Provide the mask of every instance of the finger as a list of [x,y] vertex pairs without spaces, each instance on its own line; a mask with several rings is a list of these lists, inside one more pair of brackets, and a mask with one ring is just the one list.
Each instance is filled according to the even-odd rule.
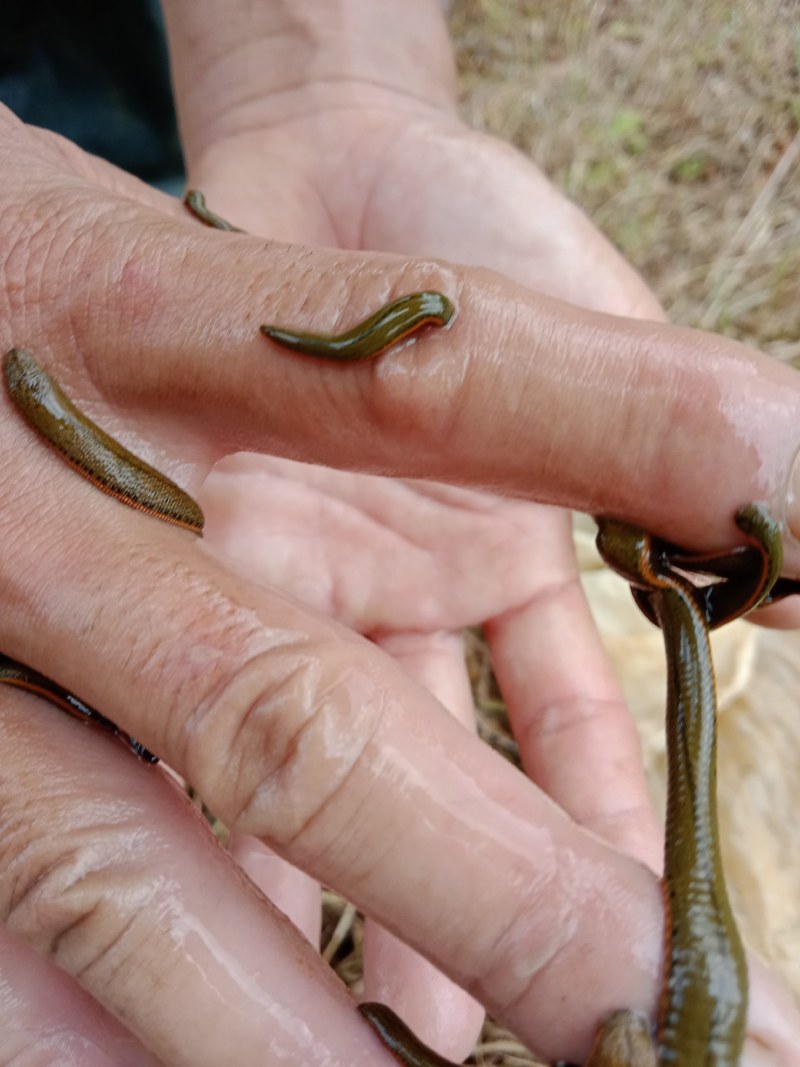
[[[472,1051],[482,1028],[484,1009],[477,1001],[380,924],[366,919],[364,942],[364,1000],[388,1004],[423,1041],[448,1059],[461,1063]],[[474,732],[474,707],[465,669],[463,641],[457,634],[392,634],[377,638],[378,644],[397,661],[404,671],[437,697],[460,724]]]
[[[363,578],[380,537],[370,528],[371,541],[358,529],[362,510],[353,511],[346,536],[339,529],[344,509],[338,498],[330,504],[330,522],[318,515],[327,501],[306,507],[301,483],[271,476],[254,457],[238,457],[224,464],[225,476],[218,465],[203,487],[202,500],[206,514],[208,538],[241,566],[243,560],[257,561],[257,573],[266,572],[285,588],[299,587],[305,602],[349,618],[346,589],[338,588],[331,576],[342,566],[322,568],[330,538],[341,545],[341,555],[353,554],[352,570]],[[378,923],[366,920],[364,948],[364,1000],[390,1004],[433,1048],[460,1063],[475,1045],[483,1017],[483,1008]],[[374,638],[410,673],[440,695],[448,695],[447,705],[470,729],[474,727],[473,705],[465,676],[463,647],[460,638],[444,634],[390,634]],[[230,469],[252,479],[256,474],[259,493],[250,481],[245,492],[230,490]],[[275,502],[277,492],[281,501],[279,531],[290,516],[285,546],[276,535]],[[364,615],[366,580],[355,583],[355,598],[362,611],[353,612],[356,619]],[[370,599],[383,609],[390,600],[392,611],[397,610],[398,596],[389,596],[384,588],[383,595],[373,593]],[[285,912],[269,882],[259,878],[258,885]],[[385,572],[385,558],[381,552],[374,560]],[[236,513],[246,501],[247,512],[236,521]],[[322,535],[322,544],[308,542],[316,535]],[[257,519],[261,505],[265,511],[262,523]],[[300,559],[300,568],[291,566],[295,557]],[[403,566],[397,578],[402,581]]]
[[[323,463],[488,486],[587,511],[618,515],[692,547],[724,548],[738,537],[732,515],[748,499],[766,500],[791,532],[800,529],[792,481],[800,401],[797,372],[726,339],[656,323],[617,319],[547,299],[486,271],[393,257],[296,248],[180,222],[73,180],[65,196],[62,174],[40,169],[35,183],[12,171],[0,195],[0,233],[11,264],[20,266],[0,338],[39,349],[51,360],[58,351],[58,371],[75,400],[113,406],[113,415],[194,485],[213,460],[235,448],[266,450]],[[282,352],[259,335],[262,321],[326,333],[349,327],[394,298],[422,289],[438,289],[453,299],[459,312],[452,326],[360,366],[332,366]],[[800,568],[800,548],[791,543],[787,553],[787,572]],[[194,474],[178,464],[191,461],[204,467]],[[158,425],[157,414],[170,415],[169,430]]]
[[770,628],[785,629],[795,629],[800,627],[800,596],[791,596],[783,600],[777,601],[774,605],[759,609],[748,616],[748,621]]
[[318,883],[284,860],[262,842],[250,835],[233,832],[229,842],[229,851],[232,857],[269,901],[284,914],[315,948],[319,949],[321,928],[321,906],[320,889]]
[[797,1031],[792,1022],[797,1005],[785,988],[778,983],[760,958],[751,953],[748,964],[751,982],[750,995],[751,999],[750,1018],[756,1018],[762,1021],[751,1028],[743,1050],[742,1061],[746,1067],[768,1067],[785,1062],[790,1064],[797,1048]]
[[372,922],[365,925],[363,948],[364,965],[371,975],[369,985],[365,980],[364,1001],[389,1005],[423,1042],[453,1063],[462,1063],[474,1051],[485,1015],[483,1007],[436,967],[379,924]]
[[540,528],[540,537],[529,566],[529,599],[484,625],[498,682],[505,699],[523,765],[533,780],[579,823],[658,872],[662,867],[661,831],[653,811],[644,774],[640,739],[598,634],[581,585],[571,537],[570,516],[565,512]]
[[[363,492],[364,476],[340,475],[335,498],[330,499],[332,471],[300,464],[290,465],[301,481],[281,479],[284,461],[241,455],[219,464],[202,488],[207,534],[240,567],[243,561],[285,588],[297,590],[303,600],[358,626],[367,622],[367,631],[381,633],[380,618],[405,619],[404,629],[418,625],[421,613],[428,620],[441,573],[451,575],[446,595],[458,621],[478,622],[477,610],[499,614],[485,627],[495,646],[497,668],[508,681],[507,692],[513,695],[511,710],[525,768],[575,819],[657,869],[662,847],[642,771],[638,738],[595,633],[579,584],[568,516],[558,510],[499,503],[479,518],[474,497],[460,496],[462,507],[434,515],[442,539],[432,557],[420,541],[421,517],[432,500],[419,493],[410,506],[407,487],[399,509],[397,484],[367,478],[368,494]],[[418,551],[390,569],[385,563],[408,519],[408,540]],[[384,527],[372,522],[382,492],[392,486],[395,492],[383,506],[393,537],[387,540]],[[315,474],[324,481],[329,494],[305,500],[305,487]],[[496,591],[486,567],[486,537],[496,550],[492,560]],[[473,712],[469,693],[462,701],[471,724]],[[341,570],[351,580],[338,584],[330,577]],[[414,651],[425,653],[425,637],[419,634]],[[476,581],[482,582],[481,595],[468,599]],[[465,491],[436,487],[447,498]],[[463,685],[463,661],[454,658]],[[470,527],[458,538],[462,518]],[[336,544],[336,561],[325,554]],[[405,634],[400,656],[412,638]],[[362,499],[356,497],[355,486],[362,486]],[[352,482],[352,499],[344,494]],[[359,506],[348,510],[350,498]]]
[[7,1064],[57,1064],[61,1067],[159,1067],[158,1063],[121,1024],[112,1018],[68,976],[34,954],[24,942],[10,935],[0,922],[0,1062]]
[[[363,624],[368,602],[373,602],[380,616],[389,612],[394,620],[404,601],[412,600],[415,620],[421,596],[428,595],[429,583],[415,596],[412,561],[407,554],[395,572],[398,585],[405,583],[410,593],[388,596],[385,552],[374,552],[388,537],[373,515],[381,491],[375,479],[367,479],[368,489],[350,510],[340,496],[315,498],[310,506],[303,493],[305,479],[319,469],[301,466],[302,483],[272,474],[259,457],[239,456],[216,467],[202,488],[201,499],[206,517],[205,536],[240,568],[269,575],[285,589],[297,588],[305,602]],[[460,1063],[473,1048],[485,1013],[475,1001],[380,925],[367,919],[364,940],[364,999],[389,1004],[426,1042]],[[462,641],[452,634],[382,634],[379,628],[375,638],[411,674],[439,695],[470,729],[475,723],[471,695],[466,680]],[[371,562],[382,577],[374,579],[379,590],[365,597]],[[341,570],[358,578],[339,587],[332,576]],[[336,544],[339,558],[325,566],[330,544]],[[401,536],[393,523],[388,545],[393,549]],[[250,478],[246,488],[231,485],[231,476]],[[347,586],[351,586],[356,609],[348,610]],[[278,902],[268,884],[258,882],[273,902]],[[275,531],[288,527],[285,546]],[[354,476],[340,475],[339,487],[342,477],[355,490]],[[330,492],[331,471],[327,470],[325,484]],[[427,561],[431,554],[419,546],[419,552]],[[342,564],[345,557],[353,559],[350,567]],[[365,476],[355,476],[363,487]],[[407,489],[402,503],[409,504]],[[280,518],[276,520],[276,499]]]
[[[200,539],[122,506],[78,480],[75,492],[64,493],[64,478],[75,478],[52,453],[36,448],[9,483],[0,528],[15,567],[3,567],[0,647],[64,684],[158,754],[187,779],[227,825],[266,840],[276,851],[344,895],[420,952],[543,1051],[579,1061],[601,1019],[621,1004],[647,1011],[654,1008],[661,954],[662,898],[655,876],[577,827],[545,796],[461,726],[385,654],[351,632],[223,569]],[[20,539],[17,515],[36,501],[39,520]],[[253,942],[239,930],[229,957],[250,960]],[[0,436],[13,438],[20,428],[0,421]],[[209,886],[194,886],[207,907]],[[0,454],[21,454],[19,443]]]
[[[109,737],[52,711],[31,695],[6,691],[0,694],[0,737],[7,763],[0,787],[0,912],[10,932],[77,979],[85,991],[125,1024],[163,1065],[262,1062],[265,1047],[287,1063],[358,1063],[383,1059],[345,990],[293,927],[241,876],[186,797],[162,770],[133,759]],[[119,1043],[118,1029],[93,1013],[109,1053]],[[128,1052],[127,1062],[151,1062]]]

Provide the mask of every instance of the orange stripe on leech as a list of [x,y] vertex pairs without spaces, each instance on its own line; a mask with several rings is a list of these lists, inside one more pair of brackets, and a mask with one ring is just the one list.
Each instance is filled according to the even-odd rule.
[[203,526],[182,519],[170,513],[148,505],[142,501],[128,494],[115,489],[109,484],[84,465],[78,462],[68,453],[55,442],[49,438],[45,438],[71,468],[81,475],[86,481],[100,490],[106,495],[116,499],[130,507],[136,510],[161,519],[170,524],[198,534],[202,532]]
[[19,677],[5,677],[0,673],[0,684],[9,685],[43,698],[50,703],[56,705],[59,709],[67,712],[76,719],[82,722],[87,722],[91,720],[52,689],[34,683]]
[[667,589],[672,588],[671,584],[665,576],[658,573],[653,569],[651,561],[652,545],[652,539],[648,536],[643,539],[643,548],[639,555],[640,567],[640,573],[643,581],[647,583],[650,588],[657,589]]

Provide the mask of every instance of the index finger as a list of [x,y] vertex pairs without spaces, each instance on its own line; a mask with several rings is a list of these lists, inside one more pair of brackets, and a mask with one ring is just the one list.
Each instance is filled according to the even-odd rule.
[[[733,512],[748,499],[766,500],[791,533],[800,526],[792,480],[800,403],[797,372],[727,339],[667,325],[614,318],[542,297],[489,272],[435,262],[280,245],[253,237],[212,232],[106,196],[89,187],[72,193],[70,209],[80,200],[81,233],[58,247],[59,271],[50,259],[36,260],[32,234],[17,214],[5,226],[10,261],[30,264],[2,335],[2,345],[23,344],[55,357],[63,383],[79,397],[108,403],[138,426],[158,412],[170,418],[168,453],[173,467],[190,458],[207,465],[233,448],[268,451],[332,465],[479,485],[587,511],[618,515],[680,543],[723,548],[734,540]],[[258,332],[263,322],[326,334],[348,328],[397,297],[421,290],[440,290],[455,303],[455,322],[360,366],[336,367],[280,350]],[[45,189],[54,231],[67,228],[50,189]],[[800,551],[793,541],[787,547],[787,571],[799,569]]]

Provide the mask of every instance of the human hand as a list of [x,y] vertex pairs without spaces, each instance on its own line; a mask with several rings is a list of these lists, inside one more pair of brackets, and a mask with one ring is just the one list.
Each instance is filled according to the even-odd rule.
[[[466,723],[473,721],[458,633],[465,626],[487,622],[500,674],[507,682],[527,770],[578,821],[657,869],[661,846],[641,769],[638,741],[581,594],[567,513],[439,488],[402,485],[248,456],[227,461],[203,488],[210,540],[249,571],[335,615],[390,649]],[[498,268],[537,289],[622,314],[661,316],[656,302],[633,272],[575,209],[510,147],[467,130],[455,117],[446,37],[443,63],[431,62],[430,50],[412,71],[392,71],[391,61],[408,59],[401,43],[380,72],[390,91],[337,69],[333,94],[313,78],[296,81],[290,94],[272,80],[257,112],[253,89],[277,70],[273,55],[250,77],[222,83],[234,93],[246,86],[245,121],[239,99],[227,101],[219,85],[178,84],[193,184],[207,190],[211,202],[246,228],[294,241],[437,255]],[[368,924],[366,997],[391,1002],[425,1038],[460,1059],[473,1044],[478,1018],[466,1005],[457,1013],[452,989],[426,970]],[[248,841],[245,862],[258,863],[258,847]],[[270,860],[268,874],[286,884],[286,875]],[[239,62],[238,49],[223,46],[231,67]],[[208,124],[208,102],[214,101],[215,122]],[[374,974],[374,958],[383,960],[382,975]],[[429,81],[431,69],[442,76],[439,85]],[[466,586],[455,592],[454,572]],[[261,886],[271,891],[260,864]],[[454,553],[465,561],[454,570]]]
[[[485,624],[529,775],[579,822],[658,870],[661,848],[640,769],[638,742],[580,594],[568,516],[554,509],[413,483],[401,485],[262,457],[229,458],[203,488],[214,545],[240,566],[346,622],[390,650],[464,720],[472,718],[457,634],[464,625]],[[577,211],[525,160],[508,146],[467,129],[455,117],[448,64],[429,61],[435,30],[416,13],[388,34],[395,47],[375,64],[353,62],[358,42],[340,48],[348,65],[319,66],[325,76],[298,77],[303,61],[293,66],[291,87],[280,83],[280,62],[265,62],[238,81],[228,80],[231,95],[205,92],[216,103],[212,137],[207,135],[205,102],[187,114],[192,182],[208,191],[212,202],[246,228],[292,240],[432,255],[494,268],[542,292],[621,315],[658,319],[664,316],[647,288]],[[370,979],[367,954],[367,998],[392,1002],[432,1044],[454,1036],[453,1008],[438,1010],[433,975],[409,977],[394,952],[387,977]],[[427,39],[430,47],[418,64],[419,52],[403,48],[402,34]],[[226,42],[229,63],[238,67],[244,54]],[[246,86],[245,107],[235,96]],[[253,85],[265,87],[257,102]]]
[[[73,476],[10,413],[3,425],[5,543],[17,551],[3,566],[3,647],[79,692],[167,759],[227,821],[266,839],[420,946],[539,1045],[579,1050],[611,1000],[650,1002],[657,969],[661,898],[648,873],[578,831],[531,787],[457,727],[389,661],[335,626],[231,575],[203,545],[108,501]],[[267,448],[355,465],[362,456],[387,468],[402,455],[409,475],[443,475],[439,414],[457,401],[467,422],[445,459],[480,479],[493,465],[510,487],[584,505],[575,485],[563,487],[546,467],[510,462],[522,443],[537,456],[527,414],[499,439],[479,417],[484,396],[517,403],[521,379],[494,358],[482,367],[469,353],[499,352],[494,340],[509,306],[516,326],[503,337],[516,375],[532,372],[528,354],[560,324],[564,330],[556,357],[583,358],[588,327],[597,341],[628,338],[627,354],[643,360],[636,332],[550,304],[487,275],[433,264],[263,248],[262,241],[201,233],[177,218],[179,207],[4,116],[7,337],[37,350],[72,395],[136,449],[194,489],[217,458],[236,447]],[[349,1061],[382,1055],[339,989],[319,974],[310,993],[311,960],[219,854],[173,788],[97,736],[4,691],[2,724],[9,767],[2,786],[4,911],[9,929],[80,978],[83,989],[127,1022],[127,1062],[145,1062],[143,1045],[168,1064],[255,1060],[280,1032],[291,1058],[307,1061],[323,1046]],[[426,286],[449,290],[461,307],[457,328],[382,362],[400,369],[399,380],[368,371],[373,396],[362,395],[365,367],[348,378],[271,353],[256,334],[250,306],[263,301],[264,319],[297,322],[300,291],[325,329],[339,303],[365,313],[395,294]],[[569,967],[595,919],[622,889],[636,900],[623,916],[609,916],[595,971],[583,964],[585,988],[577,989]],[[424,391],[401,370],[423,357],[423,380],[457,344],[473,377],[436,375],[441,392]],[[776,394],[768,367],[735,346],[720,342],[732,365],[752,369],[765,398]],[[72,1039],[89,1040],[97,1011],[70,985]],[[713,508],[687,518],[687,538],[716,537],[726,526]],[[319,421],[336,382],[344,425],[364,427],[349,439]],[[556,1016],[565,980],[576,1007],[564,1012],[564,1030],[536,1038],[536,1019]],[[650,334],[646,354],[681,358],[681,333]],[[608,492],[592,431],[574,446]],[[44,999],[16,973],[7,977],[16,999]],[[472,474],[474,429],[486,435],[486,453]],[[774,1044],[789,1043],[791,1022],[771,1022]],[[534,978],[522,972],[543,951],[551,962]],[[632,969],[625,948],[639,932],[643,946]],[[592,867],[591,884],[569,877],[578,862]],[[41,524],[31,502],[44,505],[60,524]],[[565,916],[576,937],[571,948],[558,941]],[[397,834],[398,814],[426,813],[421,826],[411,817]],[[422,904],[414,890],[421,874],[427,893]],[[485,872],[473,870],[478,852],[489,862]],[[227,357],[222,379],[218,353],[224,341]],[[496,870],[509,871],[508,884],[496,885]],[[584,382],[569,397],[585,404]]]

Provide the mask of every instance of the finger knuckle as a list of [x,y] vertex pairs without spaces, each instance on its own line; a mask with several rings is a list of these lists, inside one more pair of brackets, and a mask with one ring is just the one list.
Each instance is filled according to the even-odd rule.
[[516,1006],[530,1001],[546,975],[555,968],[563,953],[570,948],[575,932],[575,921],[568,911],[553,908],[551,892],[555,876],[552,870],[549,875],[543,875],[541,884],[528,894],[528,900],[516,909],[514,913],[498,931],[493,945],[487,949],[484,968],[480,983],[481,995],[488,996],[507,1015],[513,1015]]
[[117,970],[121,962],[135,952],[139,916],[143,902],[131,898],[149,892],[146,878],[137,883],[130,875],[129,861],[122,862],[124,829],[120,827],[103,828],[95,825],[61,832],[50,832],[33,836],[27,831],[27,843],[14,855],[5,857],[4,887],[6,920],[9,931],[31,944],[37,952],[79,978],[100,970],[108,976]]
[[364,756],[379,722],[385,697],[382,684],[361,661],[351,639],[337,632],[335,639],[285,633],[274,639],[274,646],[246,659],[196,709],[184,733],[188,747],[184,757],[192,780],[205,800],[228,825],[294,850],[294,857],[313,840],[335,836],[340,822],[345,824],[362,791],[368,788],[369,775]]

